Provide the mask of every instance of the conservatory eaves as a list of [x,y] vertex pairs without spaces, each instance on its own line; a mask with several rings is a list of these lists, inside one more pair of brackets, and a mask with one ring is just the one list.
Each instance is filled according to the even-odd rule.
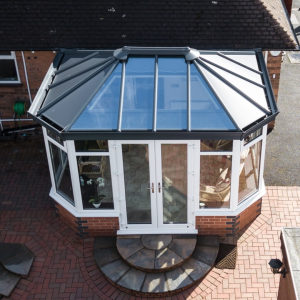
[[164,48],[123,47],[114,51],[87,51],[61,50],[53,63],[54,69],[49,70],[51,77],[44,82],[41,89],[48,85],[45,91],[39,91],[33,105],[29,111],[36,121],[56,133],[64,140],[94,138],[101,133],[102,139],[201,139],[205,138],[218,139],[241,139],[276,118],[278,111],[263,56],[261,51],[199,51],[188,47],[172,48]]

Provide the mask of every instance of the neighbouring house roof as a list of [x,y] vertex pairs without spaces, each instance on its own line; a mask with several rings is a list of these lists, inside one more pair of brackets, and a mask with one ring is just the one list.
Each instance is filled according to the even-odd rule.
[[24,0],[20,1],[4,0],[1,2],[0,19],[0,50],[52,50],[60,48],[95,49],[114,49],[129,45],[153,47],[168,46],[189,46],[198,49],[249,49],[260,48],[269,50],[276,49],[297,49],[297,40],[283,4],[281,0],[216,0],[162,1],[158,0],[148,1],[127,0],[99,1],[67,0],[63,1],[53,0]]
[[159,138],[170,139],[175,137],[185,139],[199,138],[204,136],[224,138],[224,133],[228,134],[227,139],[240,139],[274,119],[278,112],[265,64],[261,51],[199,51],[188,47],[162,48],[124,47],[113,51],[79,51],[65,50],[58,53],[56,60],[60,61],[56,70],[52,70],[53,76],[45,94],[35,99],[35,104],[29,111],[37,121],[61,134],[63,138],[72,139],[99,133],[109,139],[128,137],[143,139]]

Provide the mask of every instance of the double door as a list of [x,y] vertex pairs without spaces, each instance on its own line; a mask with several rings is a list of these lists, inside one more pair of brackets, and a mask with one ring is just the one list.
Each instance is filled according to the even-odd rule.
[[193,160],[193,154],[194,148],[193,141],[118,141],[116,146],[117,154],[117,162],[119,171],[118,176],[120,197],[121,219],[121,231],[148,231],[152,233],[159,232],[171,232],[178,229],[187,230],[194,228],[194,223],[192,218],[192,214],[194,206],[193,201],[193,183],[194,179]]

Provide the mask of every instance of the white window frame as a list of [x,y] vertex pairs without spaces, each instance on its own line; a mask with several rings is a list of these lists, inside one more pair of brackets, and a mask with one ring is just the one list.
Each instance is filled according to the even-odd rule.
[[5,85],[9,84],[10,85],[15,84],[19,84],[21,83],[19,73],[18,66],[16,58],[15,53],[14,51],[11,51],[11,55],[1,55],[0,53],[0,60],[14,60],[15,64],[16,71],[17,75],[17,81],[1,81],[0,79],[0,85]]

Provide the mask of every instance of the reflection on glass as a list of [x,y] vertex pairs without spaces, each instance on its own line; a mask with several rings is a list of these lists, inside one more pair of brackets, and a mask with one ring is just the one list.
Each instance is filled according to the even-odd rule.
[[230,204],[230,198],[231,176],[231,155],[202,155],[200,158],[200,208],[229,208]]
[[48,129],[47,130],[47,135],[57,142],[61,144],[62,146],[63,144],[63,142],[61,138]]
[[262,135],[262,128],[261,128],[256,131],[252,133],[246,137],[244,139],[244,145],[248,144],[250,142],[256,138]]
[[115,69],[82,113],[76,121],[72,127],[73,130],[80,129],[86,129],[117,130],[119,104],[120,95],[121,75],[122,67],[121,62]]
[[0,71],[1,69],[0,76],[0,82],[3,81],[18,81],[17,73],[14,59],[0,59]]
[[187,144],[163,144],[161,149],[162,165],[162,190],[157,191],[163,193],[163,224],[174,224],[187,223]]
[[259,178],[260,168],[261,152],[262,140],[256,144],[248,148],[241,153],[240,162],[239,190],[238,201],[239,203],[245,199],[259,189]]
[[77,158],[79,174],[79,178],[81,190],[83,209],[114,209],[113,198],[111,176],[109,156],[79,156]]
[[50,153],[51,157],[54,176],[56,185],[56,189],[58,193],[66,199],[72,204],[74,205],[74,201],[73,194],[72,185],[68,160],[67,153],[62,150],[53,144],[49,142]]
[[190,67],[191,77],[190,75],[191,81],[191,129],[198,130],[211,129],[218,130],[222,130],[235,129],[235,127],[228,116],[200,74],[193,63]]
[[106,140],[78,140],[73,142],[75,142],[75,150],[78,152],[108,152],[108,141]]
[[151,224],[151,196],[152,190],[148,188],[153,184],[150,182],[148,145],[138,144],[122,144],[124,174],[125,188],[126,199],[127,221],[128,224]]
[[233,140],[201,140],[200,150],[203,151],[232,151]]
[[187,129],[187,66],[184,58],[168,57],[158,57],[158,84],[157,107],[157,129],[162,130],[171,129],[183,130]]
[[125,83],[122,122],[121,130],[128,130],[132,129],[143,130],[147,130],[152,129],[153,111],[154,76],[155,58],[153,57],[132,57],[128,59],[125,71]]

